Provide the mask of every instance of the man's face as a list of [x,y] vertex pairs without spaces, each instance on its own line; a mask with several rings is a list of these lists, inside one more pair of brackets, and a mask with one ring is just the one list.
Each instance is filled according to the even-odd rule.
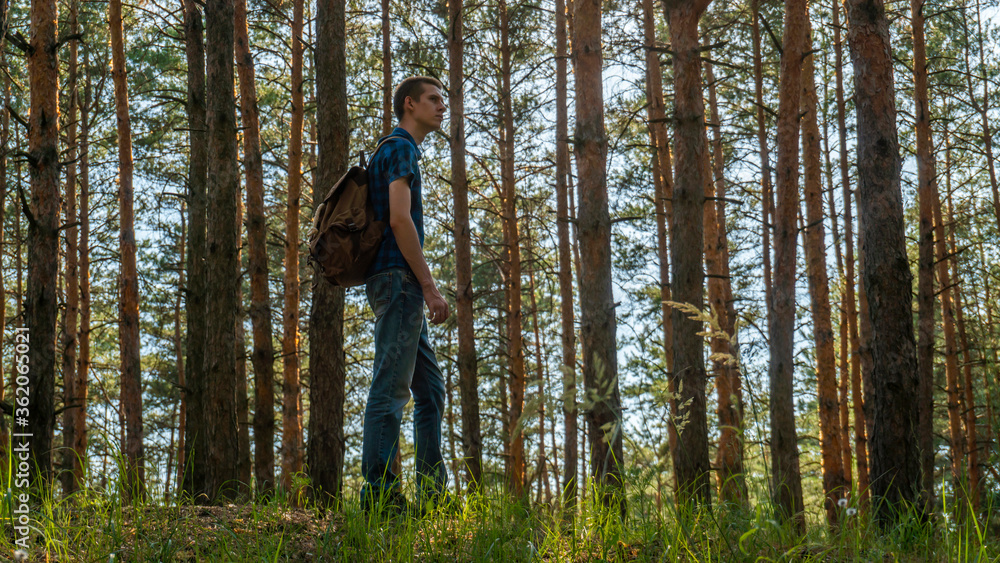
[[408,96],[409,103],[411,106],[413,119],[420,125],[431,131],[440,129],[447,107],[444,101],[444,96],[439,88],[430,84],[423,84],[423,91],[418,100]]

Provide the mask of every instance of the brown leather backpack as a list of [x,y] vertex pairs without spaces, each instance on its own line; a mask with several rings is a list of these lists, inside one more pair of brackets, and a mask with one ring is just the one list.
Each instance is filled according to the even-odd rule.
[[[337,181],[316,209],[313,225],[308,234],[310,255],[309,260],[315,271],[334,286],[349,287],[361,285],[365,282],[365,274],[376,256],[387,222],[375,221],[373,204],[368,196],[368,176],[363,153],[358,166],[354,166]],[[385,138],[378,145],[373,153],[372,158],[389,139],[402,137],[397,135]]]

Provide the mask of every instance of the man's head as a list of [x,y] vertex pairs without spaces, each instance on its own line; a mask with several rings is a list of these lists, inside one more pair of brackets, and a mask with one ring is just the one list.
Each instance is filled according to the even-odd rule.
[[405,79],[397,86],[393,98],[393,110],[401,125],[406,118],[412,119],[414,125],[429,132],[439,129],[444,117],[444,113],[447,108],[444,102],[443,89],[441,82],[434,78],[423,76],[416,76]]

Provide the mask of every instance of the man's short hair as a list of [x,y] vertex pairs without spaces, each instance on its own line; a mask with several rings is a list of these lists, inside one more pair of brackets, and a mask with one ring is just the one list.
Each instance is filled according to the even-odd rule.
[[404,115],[404,105],[406,97],[411,97],[415,101],[419,101],[424,91],[424,85],[427,84],[434,86],[443,91],[444,89],[442,83],[436,78],[425,76],[414,76],[404,79],[397,87],[393,96],[393,110],[398,120],[401,120]]

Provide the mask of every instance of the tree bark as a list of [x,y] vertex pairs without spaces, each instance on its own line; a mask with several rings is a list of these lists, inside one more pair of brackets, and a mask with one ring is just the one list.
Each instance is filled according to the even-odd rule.
[[[344,426],[345,381],[346,373],[343,320],[345,297],[343,288],[334,287],[321,279],[314,279],[309,325],[311,389],[310,405],[322,405],[310,411],[309,436],[307,456],[313,496],[323,506],[341,495],[345,447]],[[347,99],[346,44],[346,20],[345,3],[334,0],[317,1],[315,58],[318,147],[318,161],[313,189],[313,202],[320,201],[337,180],[347,171],[350,135]]]
[[187,386],[182,388],[183,400],[186,404],[185,452],[178,463],[179,471],[190,466],[184,474],[184,491],[199,503],[206,494],[207,451],[204,444],[206,382],[205,377],[205,346],[207,323],[205,295],[206,287],[205,259],[206,255],[208,149],[207,123],[204,31],[200,11],[195,0],[184,0],[184,17],[187,70],[187,104],[189,139],[189,173],[187,185],[188,221],[188,255],[187,259],[188,281],[186,300],[187,342]]
[[304,113],[302,67],[303,49],[301,38],[303,27],[303,0],[294,0],[293,5],[291,78],[292,87],[291,110],[291,127],[288,160],[285,255],[284,329],[283,338],[284,377],[283,381],[282,466],[281,485],[285,491],[292,493],[293,476],[303,469],[301,415],[299,411],[300,394],[299,319],[300,284],[299,279],[299,226],[303,117]]
[[206,330],[204,366],[205,387],[203,445],[206,450],[205,492],[212,503],[233,499],[242,493],[246,484],[239,483],[238,373],[237,364],[241,355],[242,342],[237,342],[237,319],[239,312],[238,215],[240,189],[239,184],[234,87],[234,6],[232,0],[209,0],[205,2],[207,79],[206,116],[208,139],[208,157],[207,206],[208,212],[205,266],[206,276]]
[[15,342],[29,344],[29,416],[26,428],[19,425],[18,429],[32,435],[28,440],[30,452],[29,467],[30,480],[45,487],[52,483],[52,451],[55,420],[54,406],[55,352],[57,313],[56,289],[58,269],[59,175],[58,129],[59,125],[59,83],[56,38],[57,8],[55,0],[33,0],[31,4],[30,25],[30,50],[28,57],[30,104],[28,135],[28,161],[31,189],[28,220],[28,283],[25,310],[27,332],[16,335]]
[[[990,459],[991,453],[994,447],[994,438],[992,429],[996,427],[997,423],[992,395],[993,385],[990,380],[991,376],[996,380],[1000,379],[997,371],[1000,367],[1000,360],[996,346],[988,347],[981,340],[980,349],[980,360],[986,360],[989,349],[990,368],[982,370],[983,384],[985,391],[985,427],[984,446],[982,454],[984,459]],[[989,281],[989,277],[985,277],[983,281],[985,299],[982,307],[978,302],[976,308],[978,321],[986,327],[985,333],[991,340],[995,336],[992,307],[995,302],[992,297],[991,287]],[[982,268],[986,268],[987,263],[981,230],[977,226],[976,231],[978,242],[980,260],[979,264]]]
[[[646,87],[647,91],[649,128],[653,152],[651,159],[654,188],[654,210],[656,217],[657,239],[657,254],[659,267],[660,307],[660,320],[663,332],[664,363],[668,374],[673,367],[673,335],[671,309],[668,303],[671,299],[669,274],[670,270],[667,245],[668,222],[673,222],[668,212],[673,190],[673,178],[663,93],[663,83],[660,59],[656,50],[655,15],[652,0],[643,0],[643,24],[646,47]],[[676,429],[673,424],[667,424],[668,451],[672,453],[676,447],[677,440]],[[676,410],[674,379],[668,377],[669,407],[671,413]],[[657,486],[657,499],[662,498],[659,485]]]
[[525,470],[523,425],[521,419],[523,409],[525,386],[525,374],[523,344],[522,340],[521,269],[514,166],[514,138],[515,134],[511,90],[511,51],[509,43],[509,12],[505,0],[499,0],[501,48],[501,93],[503,122],[500,146],[503,198],[503,214],[506,254],[506,288],[508,300],[507,330],[511,396],[509,421],[510,457],[509,473],[507,477],[508,490],[519,499],[524,494]]
[[866,429],[861,390],[861,356],[855,283],[855,266],[852,193],[849,170],[850,164],[847,147],[846,111],[845,107],[843,77],[843,46],[841,38],[840,10],[839,2],[833,2],[833,20],[834,34],[837,115],[839,146],[839,165],[844,206],[845,286],[846,313],[850,346],[850,375],[855,431],[855,455],[857,462],[857,488],[863,499],[867,499],[869,494],[869,478],[868,474]]
[[480,426],[478,379],[474,324],[474,293],[472,285],[472,266],[467,173],[465,158],[464,57],[463,0],[449,0],[449,20],[451,24],[449,36],[449,129],[451,148],[451,183],[454,202],[456,283],[456,311],[458,334],[458,362],[461,414],[463,463],[471,490],[477,490],[482,482],[482,442]]
[[[704,245],[704,204],[706,144],[698,26],[700,18],[709,4],[709,0],[690,2],[669,0],[664,3],[669,25],[673,56],[675,102],[674,107],[676,171],[671,207],[671,287],[672,300],[701,310],[703,306],[704,274],[701,255]],[[706,376],[701,323],[688,317],[687,313],[675,307],[672,313],[674,360],[670,375],[677,395],[670,422],[677,431],[677,447],[673,449],[678,501],[711,506],[711,494],[706,403]],[[581,171],[581,179],[587,176]]]
[[236,64],[239,77],[246,182],[247,232],[249,251],[249,269],[251,292],[250,316],[253,328],[253,349],[251,357],[255,377],[254,442],[255,447],[254,472],[258,493],[269,493],[274,487],[274,397],[273,393],[274,357],[270,303],[268,288],[268,268],[266,248],[267,227],[264,206],[264,188],[260,141],[260,130],[253,57],[249,48],[246,0],[236,0],[234,8],[235,20]]
[[247,376],[247,356],[244,343],[246,342],[245,325],[246,308],[244,307],[242,273],[242,249],[244,245],[242,229],[244,221],[243,213],[242,193],[238,187],[237,198],[237,217],[236,222],[237,232],[236,236],[237,248],[236,260],[241,276],[237,289],[236,343],[237,349],[236,356],[237,362],[236,366],[237,380],[236,394],[237,406],[238,439],[237,482],[246,485],[248,494],[251,482],[252,466],[250,442],[249,395]]
[[796,220],[799,204],[799,113],[801,104],[802,62],[807,49],[808,29],[808,13],[806,0],[789,0],[785,4],[783,47],[781,62],[778,125],[778,155],[776,184],[777,210],[775,217],[775,267],[772,300],[772,320],[769,324],[770,352],[769,370],[771,403],[770,407],[772,467],[774,472],[772,493],[775,503],[785,518],[793,520],[800,532],[804,532],[805,524],[793,397],[795,298],[795,278],[797,247],[797,229]]
[[921,491],[924,501],[924,513],[932,511],[934,486],[933,481],[934,458],[933,443],[933,395],[935,330],[934,289],[933,283],[935,262],[934,253],[933,208],[939,204],[932,195],[936,185],[936,167],[930,121],[930,109],[928,95],[928,78],[923,8],[926,0],[911,0],[911,26],[912,30],[916,148],[919,203],[918,316],[917,366],[918,370],[918,437],[921,460]]
[[[79,345],[76,379],[74,386],[75,394],[82,407],[74,413],[73,448],[77,459],[86,460],[88,439],[87,424],[87,403],[89,391],[91,296],[90,290],[89,201],[89,143],[91,96],[90,82],[88,77],[84,89],[84,97],[80,115],[81,119],[79,157],[80,219],[79,263],[80,307],[80,326],[78,335]],[[85,478],[84,463],[74,465],[75,481],[82,486]],[[89,76],[89,57],[85,52],[84,59],[85,74]]]
[[391,45],[390,0],[381,0],[381,28],[382,50],[382,135],[387,136],[393,131],[393,102],[392,97],[393,93],[392,86],[393,82],[392,75]]
[[871,436],[872,494],[879,500],[877,518],[882,525],[891,525],[903,512],[903,505],[915,502],[920,482],[920,458],[917,440],[917,412],[913,390],[918,386],[912,316],[911,276],[906,253],[900,185],[900,162],[888,26],[883,0],[847,0],[849,27],[848,37],[854,62],[858,133],[859,212],[863,231],[862,244],[864,286],[867,293],[872,332],[871,350],[872,360],[872,428],[878,430]]
[[539,419],[537,432],[538,440],[538,454],[536,464],[540,481],[539,488],[539,505],[541,501],[541,493],[544,487],[546,502],[551,498],[551,490],[548,478],[547,459],[545,445],[546,397],[545,358],[542,351],[543,347],[539,324],[539,311],[536,293],[537,289],[535,275],[535,271],[539,262],[538,256],[534,255],[534,248],[531,231],[527,231],[527,252],[532,265],[528,272],[529,278],[532,324],[534,340],[536,367],[536,375],[538,383],[538,415]]
[[[850,435],[850,400],[849,391],[850,379],[849,324],[847,319],[845,289],[843,282],[845,275],[844,267],[843,248],[837,217],[838,217],[834,193],[833,167],[830,155],[829,115],[828,104],[823,102],[823,124],[824,162],[827,184],[827,204],[830,210],[831,230],[833,235],[837,277],[841,285],[840,290],[839,321],[839,368],[840,372],[839,391],[839,410],[841,455],[845,481],[848,489],[852,486],[853,480],[852,469],[853,465]],[[824,84],[824,100],[829,101],[829,60],[824,56],[824,71],[822,80]]]
[[609,215],[606,171],[608,142],[605,130],[604,115],[601,33],[601,0],[576,0],[574,4],[573,57],[575,61],[576,124],[575,135],[580,196],[579,209],[579,231],[582,268],[580,288],[581,316],[581,342],[584,355],[584,376],[586,395],[595,399],[586,415],[589,425],[591,466],[595,481],[602,488],[602,504],[617,507],[624,516],[625,505],[623,475],[623,424],[618,379],[615,306],[612,290],[611,245],[611,220]]
[[958,358],[952,290],[952,284],[949,271],[947,241],[941,211],[942,204],[935,184],[930,185],[934,198],[934,223],[937,272],[941,293],[942,321],[945,340],[945,367],[948,417],[949,421],[951,467],[956,506],[963,506],[966,500],[966,485],[964,479],[963,463],[966,450],[965,435],[962,428],[962,422]]
[[706,182],[705,229],[705,265],[709,276],[708,285],[709,301],[712,313],[718,320],[718,327],[714,327],[711,345],[718,398],[717,410],[720,430],[719,443],[715,462],[719,487],[719,496],[721,501],[742,504],[748,499],[744,473],[741,433],[742,423],[742,394],[734,341],[735,313],[730,282],[728,239],[726,231],[724,157],[714,71],[711,63],[706,61],[706,80],[709,86],[710,117],[713,133],[711,141],[713,179]]
[[[946,179],[948,222],[952,227],[947,235],[947,243],[944,247],[948,264],[951,268],[949,280],[949,286],[953,285],[953,310],[955,325],[963,355],[963,381],[958,384],[963,388],[963,394],[955,397],[958,406],[958,410],[964,421],[965,433],[963,437],[966,468],[967,484],[963,481],[961,485],[966,488],[973,514],[979,514],[981,505],[980,492],[981,476],[979,472],[974,393],[972,387],[972,363],[969,351],[967,335],[965,331],[957,257],[958,251],[954,235],[954,221],[952,201],[951,145],[947,127],[945,131],[946,151]],[[951,415],[952,397],[950,393],[951,387],[949,383],[949,419]],[[941,205],[937,205],[936,221],[940,221]],[[943,236],[943,221],[941,233]]]
[[769,147],[768,142],[768,127],[763,100],[763,67],[760,32],[760,0],[752,0],[752,16],[753,20],[752,33],[754,66],[756,118],[760,165],[762,210],[762,259],[764,274],[765,299],[769,327],[772,321],[773,286],[772,281],[771,242],[772,219],[774,215]]
[[[859,345],[857,349],[860,366],[860,377],[852,383],[852,397],[854,401],[856,434],[856,454],[858,456],[859,472],[863,461],[867,469],[870,462],[870,438],[873,432],[872,397],[873,390],[872,381],[873,366],[872,347],[872,325],[869,310],[867,293],[864,283],[860,283],[858,294],[858,313]],[[864,508],[869,505],[871,493],[870,479],[868,487],[861,490],[861,503]],[[859,214],[858,246],[860,250],[864,245],[864,234],[863,225]],[[865,262],[864,254],[859,252],[859,279],[864,280]],[[859,488],[862,480],[859,476]]]
[[[75,440],[75,420],[79,410],[86,407],[81,403],[76,389],[79,301],[79,259],[77,217],[77,162],[78,146],[77,136],[79,104],[78,87],[78,40],[71,40],[69,46],[68,77],[68,112],[66,130],[66,189],[64,201],[66,213],[66,242],[65,261],[66,306],[64,316],[62,369],[64,385],[63,439],[63,458],[61,476],[63,492],[67,497],[78,490],[81,484],[75,479],[78,473],[76,469],[80,462],[73,447]],[[69,25],[71,35],[79,32],[78,18],[78,2],[73,0],[70,4]],[[0,326],[4,326],[2,317],[0,317]],[[5,138],[3,145],[5,149],[7,143]],[[1,181],[5,182],[5,175]]]
[[114,83],[116,115],[118,136],[119,178],[120,249],[121,261],[119,338],[121,358],[121,401],[126,429],[126,440],[121,446],[126,459],[126,498],[143,498],[145,493],[141,377],[138,286],[133,203],[134,199],[132,146],[126,73],[121,0],[109,0],[109,14],[112,56],[112,76]]
[[569,228],[568,178],[570,174],[567,86],[567,8],[564,0],[556,0],[555,11],[556,57],[556,173],[557,223],[562,361],[561,366],[563,389],[562,401],[564,420],[564,449],[562,503],[567,521],[572,521],[576,512],[576,501],[578,458],[577,381],[575,322],[574,318],[572,257]]
[[[3,152],[0,156],[0,207],[6,209],[7,187],[7,154],[9,149],[8,145],[10,140],[10,113],[3,110],[0,114],[2,125],[0,132],[0,148]],[[0,64],[5,72],[3,79],[3,87],[4,108],[10,104],[10,78],[7,74],[8,69],[6,55],[0,48]],[[10,444],[10,431],[5,418],[0,424],[0,456],[7,456]],[[0,364],[0,400],[5,399],[5,392],[7,385],[4,379],[4,370]],[[0,213],[0,249],[2,249],[5,242],[4,229],[4,213]],[[0,278],[0,298],[6,303],[7,289],[2,275]],[[6,306],[0,308],[0,327],[6,327]],[[3,356],[4,341],[0,339],[0,359]],[[2,16],[6,18],[6,8]]]
[[[973,514],[979,514],[981,510],[982,477],[979,465],[979,454],[978,435],[976,426],[975,397],[973,387],[972,368],[973,362],[964,320],[962,293],[960,285],[957,258],[958,251],[954,239],[954,231],[949,232],[952,278],[955,282],[955,302],[956,324],[962,355],[963,387],[964,391],[962,411],[964,418],[966,435],[967,453],[966,459],[969,478],[969,492]],[[949,197],[949,222],[954,226],[954,221],[951,215],[951,198]]]
[[[185,469],[184,447],[186,416],[186,401],[183,391],[186,385],[186,374],[181,322],[181,310],[185,285],[185,268],[180,266],[178,279],[177,298],[175,304],[175,316],[174,347],[175,351],[178,388],[182,390],[177,413],[178,429],[177,462],[176,489],[180,491]],[[181,218],[180,239],[178,247],[179,257],[179,264],[185,264],[186,236],[185,204],[181,204]],[[169,482],[171,475],[168,466],[167,477],[167,497],[168,503],[170,491]],[[174,446],[172,437],[171,442],[171,455]]]
[[961,13],[964,36],[963,49],[966,71],[965,75],[972,109],[978,113],[981,119],[983,148],[986,156],[986,165],[990,183],[994,216],[1000,229],[1000,183],[997,176],[992,139],[994,134],[989,121],[989,104],[987,68],[984,57],[984,51],[981,8],[980,2],[976,2],[976,9],[982,85],[983,89],[983,99],[980,103],[975,93],[973,85],[973,70],[969,61],[970,38],[966,17],[967,3],[963,2]]
[[[804,233],[816,355],[816,373],[817,377],[824,493],[826,497],[825,507],[828,525],[837,526],[842,511],[837,502],[848,495],[850,484],[845,475],[844,466],[836,365],[826,257],[826,238],[822,192],[821,149],[817,110],[819,104],[815,86],[815,69],[814,56],[810,53],[805,57],[802,69],[802,115],[801,130],[803,145],[804,173],[804,188],[807,227]],[[806,20],[806,52],[812,51],[811,25],[807,14]]]
[[[663,92],[663,81],[660,60],[656,50],[655,15],[652,0],[643,0],[643,24],[646,49],[647,90],[649,127],[653,147],[652,166],[654,189],[654,210],[656,217],[657,241],[657,253],[659,269],[660,305],[660,320],[662,324],[664,363],[668,374],[673,368],[673,329],[671,309],[670,269],[667,236],[672,220],[670,204],[673,193],[673,175]],[[673,453],[677,444],[676,427],[672,424],[667,425],[669,451]],[[668,377],[669,406],[672,413],[676,410],[674,379]]]

